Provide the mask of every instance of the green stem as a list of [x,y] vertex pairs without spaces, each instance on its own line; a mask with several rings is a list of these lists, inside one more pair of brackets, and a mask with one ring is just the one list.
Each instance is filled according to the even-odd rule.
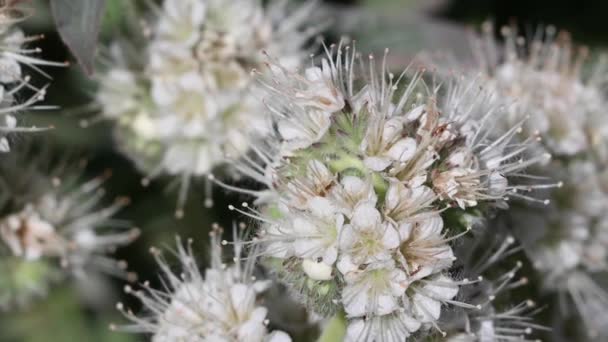
[[324,328],[320,337],[317,342],[332,342],[343,341],[346,334],[346,318],[344,312],[339,312],[335,314]]

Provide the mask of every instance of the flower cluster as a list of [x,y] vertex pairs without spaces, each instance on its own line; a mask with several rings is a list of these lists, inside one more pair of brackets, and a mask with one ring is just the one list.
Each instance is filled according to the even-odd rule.
[[[107,175],[82,183],[79,176],[72,169],[76,164],[45,157],[45,153],[30,151],[20,148],[13,153],[1,156],[0,165],[0,255],[2,255],[3,279],[0,283],[0,305],[26,304],[32,294],[44,294],[50,280],[61,278],[64,269],[77,276],[83,276],[88,271],[95,269],[129,278],[134,276],[125,271],[126,262],[109,259],[105,254],[112,251],[117,247],[129,243],[138,236],[138,229],[126,229],[126,223],[110,219],[113,215],[129,201],[123,198],[106,207],[99,207],[104,193],[101,187]],[[108,231],[112,226],[120,229],[115,231]]]
[[110,326],[113,329],[152,334],[152,342],[164,342],[189,341],[194,342],[213,341],[291,342],[290,336],[281,331],[268,332],[267,309],[258,303],[260,294],[268,288],[270,282],[258,280],[254,276],[255,258],[250,258],[243,262],[241,253],[243,246],[241,241],[234,242],[234,262],[228,265],[223,262],[222,253],[222,245],[226,245],[227,241],[221,241],[221,228],[216,226],[210,234],[211,240],[211,264],[202,275],[199,270],[191,249],[191,239],[186,247],[178,240],[175,254],[179,259],[182,269],[179,274],[173,273],[160,251],[153,248],[151,251],[163,272],[165,289],[158,291],[145,282],[142,290],[135,290],[127,286],[124,291],[137,297],[149,312],[141,316],[136,316],[119,302],[118,308],[134,324],[123,326]]
[[[181,176],[182,188],[178,205],[183,205],[190,177],[203,175],[224,162],[227,156],[238,157],[249,150],[251,136],[266,134],[262,104],[254,100],[250,93],[250,71],[261,66],[262,60],[261,49],[267,50],[280,57],[285,64],[296,68],[306,53],[303,47],[317,29],[303,29],[304,21],[309,21],[315,2],[291,11],[286,1],[269,1],[267,5],[258,0],[195,0],[173,1],[166,0],[158,11],[155,20],[147,27],[149,42],[143,51],[144,61],[138,60],[140,68],[131,67],[125,51],[113,46],[113,62],[101,76],[97,100],[102,106],[102,117],[116,122],[117,138],[122,148],[151,179],[161,173]],[[210,197],[206,203],[212,205]]]
[[[235,209],[262,221],[257,242],[261,247],[261,254],[270,257],[270,264],[315,312],[327,315],[343,311],[349,321],[347,339],[355,341],[398,341],[423,328],[437,327],[443,304],[470,306],[454,299],[463,283],[452,276],[450,270],[455,259],[450,241],[469,231],[464,212],[485,203],[503,204],[508,197],[519,197],[520,186],[508,179],[530,164],[546,159],[546,155],[523,159],[528,143],[514,144],[512,137],[521,131],[521,123],[495,139],[493,125],[501,109],[473,78],[456,78],[440,85],[426,85],[421,71],[396,77],[387,71],[385,56],[379,73],[373,55],[366,64],[352,46],[332,46],[320,63],[305,70],[304,74],[295,74],[271,59],[272,80],[261,79],[268,109],[276,131],[272,138],[256,149],[258,161],[248,157],[235,165],[243,173],[266,184],[268,189],[258,192],[258,209]],[[443,215],[449,211],[459,218],[452,231],[448,230]]]
[[487,77],[488,85],[504,100],[511,103],[504,123],[515,122],[529,115],[525,128],[537,132],[542,139],[538,148],[555,156],[553,161],[538,167],[536,173],[563,181],[563,187],[553,192],[551,204],[543,210],[518,209],[513,212],[515,230],[525,247],[536,268],[544,274],[544,285],[549,290],[569,293],[584,321],[588,333],[608,335],[606,315],[608,308],[608,296],[592,279],[593,275],[608,270],[608,164],[608,132],[605,113],[607,99],[605,89],[606,84],[604,63],[599,62],[587,71],[585,67],[588,51],[584,48],[576,50],[566,33],[557,33],[554,27],[548,27],[528,42],[512,28],[503,28],[504,46],[498,45],[493,38],[491,24],[486,24],[482,35],[475,40],[475,51],[479,58],[479,66]]
[[[44,108],[35,104],[43,100],[46,92],[45,87],[37,88],[30,83],[30,76],[25,73],[21,65],[27,66],[41,74],[48,76],[36,66],[65,66],[65,63],[58,63],[46,61],[32,56],[32,54],[39,53],[41,49],[25,47],[25,44],[38,40],[41,36],[26,36],[22,30],[14,26],[26,17],[26,13],[10,2],[2,1],[0,5],[0,152],[8,152],[10,148],[9,140],[7,134],[13,132],[32,132],[42,130],[35,127],[18,127],[16,114],[26,109],[30,110]],[[19,91],[29,89],[34,90],[32,94],[22,102],[18,101],[16,96]]]

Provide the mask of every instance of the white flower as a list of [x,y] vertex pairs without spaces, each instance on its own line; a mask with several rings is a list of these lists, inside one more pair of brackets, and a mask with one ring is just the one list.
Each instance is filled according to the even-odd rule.
[[287,334],[279,331],[269,333],[267,327],[267,309],[259,304],[259,296],[268,286],[267,282],[253,279],[253,258],[242,265],[240,259],[241,241],[235,242],[235,259],[238,263],[227,266],[222,261],[220,235],[217,229],[211,233],[212,246],[211,253],[211,266],[201,274],[192,254],[191,246],[184,247],[178,239],[177,254],[182,267],[180,276],[171,272],[166,261],[158,250],[153,249],[153,254],[163,272],[167,286],[164,290],[154,290],[145,283],[143,291],[134,291],[127,285],[126,292],[136,296],[152,314],[140,317],[124,309],[119,302],[118,307],[133,324],[120,327],[112,326],[126,331],[151,333],[154,342],[190,341],[223,341],[286,342],[291,341]]
[[310,199],[317,196],[325,196],[332,187],[335,180],[333,175],[322,162],[315,160],[311,160],[306,167],[306,173],[305,177],[294,179],[287,184],[287,189],[291,197],[290,204],[291,205],[297,208],[304,208],[307,206]]
[[295,98],[297,102],[307,107],[312,107],[329,114],[336,112],[342,109],[345,104],[343,95],[335,86],[332,79],[332,69],[327,60],[322,60],[322,68],[316,67],[310,67],[305,70],[305,79],[304,86],[295,92]]
[[[102,118],[113,120],[116,125],[116,137],[121,148],[148,176],[144,183],[162,174],[168,174],[179,177],[182,183],[176,214],[181,215],[191,177],[204,176],[227,160],[244,158],[252,146],[251,138],[270,133],[271,129],[264,117],[264,104],[253,99],[250,73],[252,69],[262,69],[261,50],[276,54],[279,59],[290,63],[293,68],[298,67],[306,54],[304,47],[315,29],[304,30],[305,23],[313,12],[313,5],[304,5],[292,12],[280,2],[272,1],[267,3],[238,0],[187,0],[178,2],[167,0],[162,2],[162,10],[155,11],[149,24],[150,42],[142,48],[137,61],[116,43],[111,48],[114,63],[102,72],[96,100],[100,105]],[[321,80],[311,79],[316,87]],[[281,129],[286,134],[290,129]]]
[[373,264],[369,266],[364,270],[351,271],[345,274],[345,286],[342,292],[342,300],[347,317],[380,316],[385,315],[393,312],[400,307],[399,298],[404,295],[406,289],[408,284],[406,273],[395,267],[394,262],[388,261],[386,262]]
[[[438,92],[436,87],[424,85],[420,74],[411,75],[409,83],[403,86],[391,73],[377,74],[371,57],[370,75],[358,75],[356,64],[365,64],[351,47],[331,46],[320,67],[313,66],[300,74],[288,70],[270,58],[270,75],[260,76],[261,90],[269,110],[267,119],[277,132],[256,145],[256,156],[234,165],[243,174],[263,183],[268,189],[261,191],[241,190],[258,197],[258,208],[233,209],[262,222],[256,242],[271,268],[290,288],[294,294],[314,311],[323,315],[345,312],[352,332],[361,331],[363,341],[401,340],[422,326],[438,326],[442,306],[451,304],[461,284],[447,276],[455,259],[450,242],[466,232],[451,236],[443,227],[443,212],[451,206],[456,222],[471,222],[463,209],[485,202],[500,203],[520,186],[511,184],[511,176],[543,158],[534,156],[527,160],[528,145],[512,145],[511,141],[520,129],[518,125],[506,133],[495,136],[491,121],[501,114],[500,103],[478,88],[479,80],[462,77],[452,80],[445,92]],[[388,324],[386,332],[366,330],[378,328],[382,324]]]
[[[523,130],[538,135],[538,148],[553,155],[555,160],[544,164],[535,171],[541,175],[563,181],[557,184],[563,187],[550,193],[550,198],[544,201],[547,207],[540,210],[514,209],[512,223],[532,262],[542,276],[543,288],[561,295],[554,298],[563,298],[569,294],[587,329],[601,334],[604,323],[594,318],[602,311],[607,312],[606,294],[593,290],[598,288],[590,280],[595,274],[608,272],[608,262],[605,220],[607,209],[608,189],[602,184],[601,175],[606,172],[606,154],[605,107],[608,99],[605,90],[605,79],[596,76],[605,74],[603,63],[586,66],[588,51],[584,48],[575,53],[575,47],[569,39],[557,39],[555,27],[547,27],[528,40],[521,38],[513,28],[502,28],[505,44],[498,46],[491,37],[492,26],[486,23],[474,49],[480,60],[479,67],[487,79],[488,85],[507,101],[508,113],[497,125],[498,130],[507,131],[509,123],[525,120]],[[497,174],[489,176],[489,182],[494,184],[496,194],[505,193],[504,189],[510,186]],[[582,286],[595,304],[591,310],[579,293]],[[527,229],[531,224],[538,228],[533,231]],[[523,137],[519,142],[527,143],[528,139]],[[482,40],[492,44],[482,44]]]
[[477,190],[480,185],[480,181],[473,169],[455,168],[451,170],[438,173],[433,176],[433,185],[438,194],[444,198],[448,198],[456,201],[459,207],[463,208],[477,205]]
[[330,115],[325,112],[317,110],[312,110],[304,116],[297,116],[288,120],[280,121],[278,124],[278,130],[284,140],[285,138],[285,147],[286,151],[301,149],[308,147],[322,138],[329,128],[330,124]]
[[377,201],[377,196],[370,181],[353,176],[346,176],[340,181],[340,186],[333,188],[332,194],[339,210],[350,219],[354,213],[356,207],[364,202],[375,204]]
[[[47,287],[47,282],[59,280],[62,276],[73,275],[78,280],[95,272],[102,272],[130,279],[134,276],[125,270],[126,263],[109,258],[108,252],[133,241],[139,234],[138,229],[125,229],[126,222],[118,222],[111,217],[128,203],[128,198],[119,198],[112,204],[105,206],[101,204],[103,193],[100,189],[108,175],[104,175],[86,182],[81,182],[78,164],[63,160],[59,163],[48,163],[48,156],[32,153],[33,147],[21,143],[13,153],[3,156],[0,166],[0,191],[6,196],[0,203],[0,244],[7,248],[0,248],[0,257],[6,261],[13,264],[15,272],[26,272],[22,274],[7,274],[7,277],[23,278],[25,283],[33,290]],[[28,295],[24,293],[22,298],[12,298],[4,286],[0,286],[0,297],[4,297],[0,305],[12,306],[13,299],[17,302],[26,303]],[[41,284],[29,284],[31,278],[37,280]],[[29,267],[34,268],[27,273]]]
[[57,233],[52,225],[40,218],[31,205],[27,205],[22,212],[10,215],[0,222],[0,235],[15,256],[22,257],[26,260],[37,260],[45,255],[49,256],[60,255],[65,247],[65,243]]
[[392,250],[396,249],[400,243],[399,232],[390,224],[382,222],[381,215],[372,203],[362,203],[355,208],[350,224],[346,225],[343,229],[339,242],[344,258],[338,265],[342,273],[347,274],[359,265],[388,260],[391,258]]
[[403,226],[400,232],[402,240],[400,251],[403,257],[404,266],[412,280],[423,278],[446,269],[450,267],[454,259],[451,247],[447,243],[442,232],[443,228],[443,221],[440,216],[436,215],[424,219],[411,225]]
[[413,188],[409,188],[399,181],[392,180],[387,191],[384,207],[384,214],[393,220],[397,223],[411,223],[417,216],[422,215],[432,207],[432,203],[438,198],[431,189],[423,185]]
[[420,322],[414,319],[403,311],[397,311],[391,314],[369,318],[368,319],[362,318],[355,319],[348,325],[346,334],[345,341],[350,342],[361,342],[359,341],[370,342],[378,341],[387,342],[402,342],[408,338],[410,334],[419,330],[421,326]]
[[[97,93],[98,102],[105,104],[105,115],[112,118],[119,118],[123,113],[132,112],[139,110],[138,101],[138,97],[142,96],[138,87],[135,75],[127,69],[116,68],[109,71],[99,79],[102,84]],[[140,114],[141,118],[148,117],[144,114]]]
[[334,264],[337,258],[338,252],[338,239],[343,228],[344,219],[342,215],[337,213],[331,202],[323,197],[315,197],[310,200],[308,204],[310,215],[300,217],[296,215],[293,219],[294,241],[294,254],[299,257],[316,260],[318,262],[322,262],[330,266]]
[[412,311],[415,317],[419,322],[424,323],[434,322],[439,319],[442,305],[445,301],[450,300],[455,297],[458,292],[459,286],[449,278],[443,275],[437,275],[422,282],[422,285],[415,288],[415,294],[411,297],[412,303]]
[[[602,94],[601,87],[596,78],[584,78],[581,73],[581,62],[587,52],[582,52],[580,56],[573,52],[574,48],[569,40],[555,40],[555,27],[547,27],[545,32],[540,31],[531,41],[523,41],[524,45],[532,47],[527,56],[526,49],[519,49],[516,41],[520,39],[516,31],[512,28],[505,27],[501,30],[505,38],[504,47],[494,43],[487,45],[481,44],[481,38],[475,46],[476,54],[480,59],[479,64],[482,71],[488,74],[489,84],[501,96],[511,103],[507,123],[513,123],[522,119],[529,115],[529,119],[525,126],[530,132],[538,131],[541,135],[550,151],[556,154],[569,156],[582,152],[590,146],[586,132],[586,122],[595,112],[600,111],[605,101]],[[486,24],[484,28],[483,39],[493,40],[491,24]]]
[[361,149],[366,152],[365,165],[375,171],[381,171],[385,169],[394,162],[399,162],[404,163],[411,159],[417,152],[417,145],[416,140],[410,137],[402,137],[402,133],[404,125],[403,118],[391,118],[382,124],[382,119],[379,120],[379,125],[370,125],[365,137],[362,142]]

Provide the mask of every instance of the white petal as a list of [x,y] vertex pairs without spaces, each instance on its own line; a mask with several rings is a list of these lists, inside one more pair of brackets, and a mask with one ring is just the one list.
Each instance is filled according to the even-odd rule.
[[414,332],[420,329],[421,323],[417,320],[410,316],[404,313],[400,313],[398,317],[403,324],[405,325],[407,330],[411,332]]
[[384,235],[383,233],[382,240],[383,244],[386,249],[390,249],[397,248],[400,244],[401,240],[399,234],[391,224],[387,223],[383,225],[382,229],[384,229]]
[[326,198],[317,196],[312,198],[308,202],[308,207],[314,216],[321,218],[330,218],[334,216],[336,212],[334,205]]
[[376,311],[375,313],[378,315],[385,315],[391,313],[397,309],[398,305],[397,299],[394,296],[386,294],[381,294],[377,296]]
[[454,284],[453,280],[443,275],[440,276],[427,283],[424,287],[425,291],[433,295],[433,297],[438,298],[444,300],[448,300],[454,298],[457,294],[459,290],[458,285]]
[[381,222],[381,218],[380,214],[374,205],[366,202],[359,205],[355,208],[353,216],[351,222],[353,226],[359,229],[368,229],[372,228],[377,225]]
[[419,239],[426,239],[431,237],[435,237],[440,235],[443,228],[443,219],[437,213],[437,215],[426,218],[423,221],[419,222],[418,229]]
[[294,233],[301,237],[306,237],[310,235],[315,233],[317,229],[316,228],[314,223],[307,219],[300,217],[296,217],[293,222],[293,229]]
[[412,138],[407,138],[400,140],[396,143],[387,151],[386,155],[397,161],[404,162],[409,160],[415,155],[416,151],[417,145],[416,141]]
[[389,211],[397,207],[401,201],[401,199],[409,194],[408,190],[401,182],[397,181],[391,181],[388,189],[386,195],[385,202],[385,206]]
[[438,320],[440,316],[441,308],[441,303],[435,300],[423,295],[416,293],[413,297],[413,311],[418,318],[422,322],[432,322]]
[[[364,332],[365,326],[365,321],[362,319],[356,319],[354,320],[349,320],[349,323],[347,329],[345,338],[345,342],[353,342],[358,341],[356,342],[362,341],[362,338]],[[370,339],[364,339],[363,341],[368,342]]]
[[366,184],[361,178],[354,176],[346,176],[342,179],[341,183],[343,187],[345,192],[349,194],[356,194],[362,192],[366,189]]
[[352,225],[351,225],[346,224],[343,228],[339,236],[339,240],[338,243],[341,249],[349,249],[352,245],[358,241],[358,238],[356,234]]
[[388,167],[391,163],[391,161],[389,158],[381,157],[365,157],[364,162],[365,166],[374,171],[382,171]]
[[342,255],[338,261],[337,265],[336,265],[338,269],[343,275],[347,275],[347,274],[358,270],[358,265],[354,264],[350,256],[346,255]]
[[369,299],[368,291],[350,288],[347,284],[343,290],[343,294],[342,298],[344,305],[345,312],[352,317],[359,317],[364,316],[367,312],[367,306]]
[[302,263],[303,270],[307,274],[310,279],[321,281],[330,280],[333,278],[332,273],[333,268],[325,263],[323,262],[318,262],[308,259],[304,259]]
[[283,120],[278,123],[278,130],[280,134],[284,139],[288,140],[299,139],[303,139],[308,138],[307,133],[299,126],[291,120]]
[[411,223],[400,223],[398,229],[400,238],[402,242],[407,240],[410,236],[413,228],[413,224]]
[[414,108],[408,112],[405,116],[405,118],[407,122],[411,122],[416,120],[421,116],[424,111],[426,107],[426,105],[421,105],[419,106]]

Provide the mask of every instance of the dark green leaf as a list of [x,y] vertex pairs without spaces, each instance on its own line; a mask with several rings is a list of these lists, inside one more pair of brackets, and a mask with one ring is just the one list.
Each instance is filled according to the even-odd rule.
[[98,36],[102,17],[105,7],[105,0],[51,0],[51,9],[59,32],[64,42],[70,49],[84,70],[89,76],[94,72],[94,62]]

